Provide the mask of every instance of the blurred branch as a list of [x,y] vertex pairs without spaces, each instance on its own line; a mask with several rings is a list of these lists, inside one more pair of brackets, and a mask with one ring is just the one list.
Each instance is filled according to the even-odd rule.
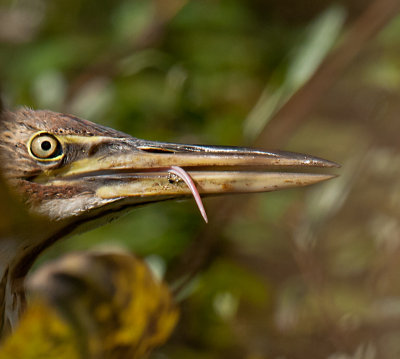
[[281,108],[271,121],[269,125],[261,132],[255,142],[257,146],[279,147],[287,141],[297,128],[305,119],[341,75],[352,63],[363,49],[376,34],[392,19],[400,12],[400,2],[397,0],[376,0],[371,3],[350,28],[343,38],[342,42],[324,61],[308,82]]
[[135,52],[152,46],[161,40],[165,32],[165,27],[177,14],[186,4],[188,0],[168,0],[170,1],[154,0],[155,7],[154,16],[152,21],[132,43],[127,45],[123,48],[108,52],[104,57],[100,57],[97,62],[93,63],[85,69],[71,82],[66,95],[63,107],[67,108],[69,104],[82,87],[97,77],[113,77],[118,71],[119,60]]
[[[258,147],[279,147],[283,145],[310,113],[319,101],[340,76],[352,63],[369,42],[400,10],[400,2],[396,0],[374,0],[356,20],[344,36],[340,45],[324,60],[319,68],[310,79],[298,92],[294,94],[260,133],[255,142]],[[223,228],[243,209],[243,203],[239,204],[237,198],[217,200],[213,208],[208,209],[211,224],[203,228],[179,261],[171,270],[169,274],[170,281],[184,278],[175,289],[177,293],[188,283],[211,261],[212,257],[222,245],[221,240]]]
[[[268,123],[296,92],[306,84],[310,79],[337,42],[339,37],[343,31],[344,24],[347,13],[344,8],[335,4],[322,13],[308,26],[304,39],[300,40],[298,45],[292,50],[289,56],[288,66],[285,72],[284,78],[278,88],[275,84],[267,84],[257,103],[245,119],[243,126],[243,130],[245,141],[252,143],[262,130]],[[280,68],[275,71],[279,77]]]

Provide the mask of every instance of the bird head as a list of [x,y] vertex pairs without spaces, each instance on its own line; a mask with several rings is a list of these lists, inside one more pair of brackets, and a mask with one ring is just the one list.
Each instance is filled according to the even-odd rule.
[[[329,174],[287,172],[289,168],[336,167],[335,163],[311,156],[287,152],[270,152],[246,148],[192,145],[147,141],[135,138],[121,132],[68,115],[46,111],[37,111],[22,109],[15,112],[3,111],[0,122],[0,161],[3,176],[32,212],[44,216],[54,222],[82,223],[102,218],[112,219],[128,208],[148,203],[194,195],[201,208],[200,194],[205,195],[241,192],[260,192],[307,185],[331,178]],[[275,171],[284,167],[287,171]]]
[[[337,167],[335,163],[311,156],[286,152],[271,152],[247,148],[189,145],[141,140],[120,132],[68,115],[51,112],[23,109],[13,112],[0,109],[0,237],[2,248],[0,252],[0,275],[3,286],[0,291],[0,335],[4,335],[14,328],[25,305],[24,288],[24,279],[34,261],[43,250],[62,237],[84,230],[115,218],[127,209],[148,203],[186,197],[193,195],[205,219],[207,219],[200,195],[210,195],[240,192],[261,192],[307,185],[332,178],[330,174],[299,173],[293,170],[301,168],[324,167]],[[13,193],[17,196],[22,201],[14,201]],[[3,181],[11,191],[4,190]]]

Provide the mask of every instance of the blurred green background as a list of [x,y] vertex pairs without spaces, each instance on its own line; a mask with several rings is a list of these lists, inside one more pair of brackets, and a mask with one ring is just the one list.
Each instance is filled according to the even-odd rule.
[[39,263],[68,251],[103,246],[122,246],[144,257],[175,287],[183,280],[180,324],[168,344],[152,354],[152,358],[243,358],[252,359],[275,358],[400,358],[400,144],[400,18],[396,1],[264,0],[116,0],[112,1],[74,0],[0,0],[0,82],[5,101],[11,107],[26,106],[70,113],[149,140],[228,145],[252,145],[310,153],[341,163],[340,178],[306,189],[204,200],[211,223],[205,226],[193,201],[164,203],[136,209],[117,222],[58,243],[48,250]]

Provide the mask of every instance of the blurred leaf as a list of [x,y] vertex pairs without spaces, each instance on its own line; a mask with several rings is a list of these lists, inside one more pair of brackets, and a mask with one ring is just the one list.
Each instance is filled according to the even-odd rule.
[[29,306],[17,329],[5,342],[0,351],[0,358],[81,358],[94,359],[141,358],[155,347],[162,344],[169,336],[177,321],[178,313],[167,288],[163,283],[156,280],[146,264],[138,259],[121,251],[111,251],[106,252],[86,252],[71,254],[46,265],[36,272],[30,280],[28,286],[34,295],[34,300]]
[[244,134],[248,140],[254,139],[266,125],[272,117],[305,82],[309,80],[334,44],[336,42],[343,25],[345,17],[345,12],[343,8],[335,5],[330,8],[320,15],[308,29],[305,37],[291,56],[287,70],[282,84],[273,94],[268,84],[255,107],[249,115],[244,123]]

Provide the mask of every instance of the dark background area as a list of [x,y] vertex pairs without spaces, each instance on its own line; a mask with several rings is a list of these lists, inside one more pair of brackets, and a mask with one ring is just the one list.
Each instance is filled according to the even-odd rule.
[[211,223],[204,225],[193,201],[164,203],[136,209],[118,222],[55,244],[37,264],[66,252],[102,246],[122,246],[146,258],[156,271],[167,279],[173,288],[179,287],[181,317],[179,325],[168,344],[153,354],[152,358],[330,358],[395,358],[400,356],[400,182],[399,122],[400,104],[400,28],[399,4],[395,0],[355,1],[167,0],[119,1],[49,0],[0,0],[0,82],[5,103],[10,107],[26,106],[70,113],[150,140],[230,145],[250,145],[309,153],[341,163],[340,177],[326,183],[308,188],[266,194],[204,199]]

